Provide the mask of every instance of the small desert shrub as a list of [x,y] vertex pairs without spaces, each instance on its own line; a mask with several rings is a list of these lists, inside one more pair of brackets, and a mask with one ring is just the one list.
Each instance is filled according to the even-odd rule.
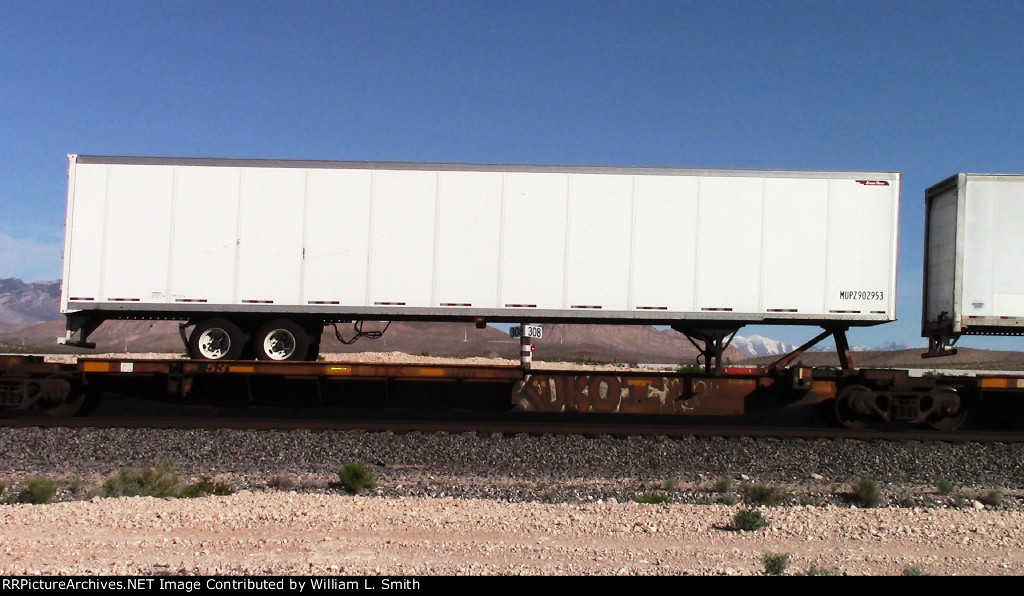
[[718,497],[718,502],[722,504],[731,506],[736,504],[739,502],[739,498],[734,493],[729,492],[722,494]]
[[755,509],[742,509],[735,514],[733,520],[732,529],[739,531],[754,531],[762,529],[769,526],[769,523],[760,512]]
[[952,482],[944,478],[942,478],[936,481],[935,487],[940,495],[948,495],[952,494],[955,488]]
[[824,567],[820,567],[816,564],[812,564],[803,575],[808,576],[832,576],[836,575],[835,571]]
[[877,482],[868,478],[860,478],[852,487],[854,502],[864,508],[871,508],[875,507],[880,503],[881,495]]
[[22,490],[17,499],[19,503],[43,504],[50,503],[56,494],[58,487],[57,482],[47,477],[38,476],[26,479],[26,487]]
[[83,493],[87,492],[88,488],[88,483],[84,479],[76,478],[71,480],[67,487],[71,491],[74,493]]
[[212,495],[223,496],[233,494],[231,489],[225,482],[214,482],[210,479],[204,476],[199,482],[181,487],[178,491],[179,498],[193,498]]
[[989,490],[978,496],[978,501],[987,506],[994,507],[998,507],[1002,505],[1003,499],[1003,493],[999,488]]
[[276,475],[267,480],[268,486],[277,490],[287,491],[293,489],[295,486],[295,481],[290,477],[282,475]]
[[790,560],[790,555],[781,553],[766,553],[762,559],[764,565],[765,571],[768,575],[776,576],[783,575],[788,567]]
[[776,487],[759,484],[747,484],[742,487],[741,491],[744,502],[749,505],[762,506],[774,506],[782,497],[781,490]]
[[719,493],[726,493],[732,491],[733,482],[731,478],[725,477],[719,477],[715,482],[713,488],[714,492]]
[[6,490],[7,486],[7,484],[3,482],[0,482],[0,497],[2,497]]
[[635,502],[645,504],[665,504],[670,502],[670,498],[665,493],[653,493],[651,494],[638,496],[631,499]]
[[174,497],[178,496],[180,485],[175,463],[167,458],[163,458],[152,467],[136,469],[125,468],[121,470],[114,476],[107,479],[103,484],[100,495],[107,497],[136,496],[167,497]]
[[676,478],[666,477],[662,483],[662,488],[665,490],[674,490],[678,488],[678,481]]
[[803,494],[798,497],[798,504],[802,507],[819,507],[823,505],[823,500],[821,496]]
[[228,495],[233,492],[226,483],[213,481],[206,476],[196,483],[186,485],[180,481],[175,464],[170,458],[162,458],[153,467],[141,468],[125,468],[106,480],[98,492],[98,496],[109,497],[136,496],[147,496],[159,498],[193,498],[210,495]]
[[375,474],[365,465],[357,462],[353,462],[347,464],[338,471],[338,475],[340,483],[346,490],[352,494],[357,494],[365,489],[372,489],[377,487],[378,480]]
[[905,576],[922,576],[926,575],[921,567],[915,566],[909,566],[904,569],[902,575]]

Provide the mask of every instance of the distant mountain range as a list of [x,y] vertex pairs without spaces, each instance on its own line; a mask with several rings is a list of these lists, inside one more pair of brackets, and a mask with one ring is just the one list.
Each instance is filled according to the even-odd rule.
[[[553,325],[544,325],[544,337],[536,342],[536,358],[553,360],[655,363],[684,363],[696,361],[697,350],[682,334],[645,325]],[[323,350],[328,352],[395,351],[443,356],[496,356],[519,358],[518,341],[496,328],[476,329],[472,324],[454,323],[405,323],[395,322],[381,340],[362,340],[348,346],[335,339],[333,328],[327,327],[323,342]],[[0,343],[20,349],[42,351],[76,351],[56,345],[56,338],[64,333],[64,323],[58,312],[60,281],[26,283],[14,278],[0,280]],[[89,338],[97,343],[99,352],[123,352],[182,351],[182,346],[177,322],[155,321],[107,321]],[[725,353],[726,360],[736,362],[750,358],[780,356],[791,351],[795,345],[759,335],[736,336]],[[901,350],[909,347],[891,342],[870,350]],[[830,352],[835,350],[826,342],[813,351]],[[343,337],[352,335],[345,326],[338,325]]]
[[735,347],[743,353],[749,356],[758,356],[783,355],[790,352],[796,346],[777,340],[759,335],[743,336],[738,335],[732,340],[731,345]]
[[0,331],[13,331],[45,321],[55,320],[60,317],[58,307],[62,282],[56,281],[26,283],[16,278],[0,279]]

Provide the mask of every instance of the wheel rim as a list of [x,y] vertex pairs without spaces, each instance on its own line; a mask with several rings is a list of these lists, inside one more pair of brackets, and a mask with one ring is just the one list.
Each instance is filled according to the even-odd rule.
[[935,430],[944,431],[951,431],[956,430],[965,422],[967,415],[966,409],[962,408],[958,413],[940,417],[934,417],[928,421],[928,425]]
[[230,335],[225,329],[219,328],[212,328],[203,332],[200,336],[198,344],[198,348],[200,353],[204,358],[214,360],[223,358],[229,351],[231,347],[231,339]]
[[296,347],[296,338],[291,332],[285,329],[276,329],[266,335],[263,342],[263,349],[268,358],[272,360],[287,360],[295,353]]
[[935,430],[944,431],[950,431],[955,430],[963,424],[967,416],[967,409],[954,389],[942,388],[931,391],[931,398],[941,401],[937,410],[928,420],[928,425]]
[[861,430],[868,426],[871,417],[858,410],[858,401],[870,397],[871,391],[867,387],[859,386],[851,386],[842,391],[834,402],[834,413],[836,421],[843,427],[855,430]]
[[39,386],[41,397],[39,408],[49,416],[59,418],[74,416],[80,412],[85,402],[85,393],[81,391],[75,391],[70,381],[64,378],[51,377],[42,381]]

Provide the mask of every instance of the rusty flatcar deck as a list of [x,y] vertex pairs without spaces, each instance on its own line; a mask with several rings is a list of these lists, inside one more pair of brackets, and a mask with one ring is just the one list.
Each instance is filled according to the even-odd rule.
[[344,407],[406,408],[430,410],[461,409],[500,411],[729,417],[785,412],[786,416],[819,421],[823,412],[848,428],[863,428],[876,419],[886,422],[925,422],[939,430],[951,430],[963,423],[966,404],[1000,401],[1004,407],[1024,408],[1024,376],[989,375],[912,378],[907,370],[863,369],[847,372],[798,366],[780,369],[724,369],[720,374],[686,371],[530,368],[522,366],[448,363],[215,361],[121,357],[76,358],[65,361],[37,356],[0,356],[0,407],[16,409],[39,408],[55,416],[82,415],[102,393],[182,403],[206,403],[228,405],[332,405]]
[[222,361],[122,359],[79,359],[76,365],[76,371],[86,374],[94,373],[134,375],[263,375],[283,377],[343,377],[363,379],[376,379],[491,380],[517,380],[523,377],[523,369],[517,366],[453,365],[400,364],[396,363],[316,362],[232,361]]

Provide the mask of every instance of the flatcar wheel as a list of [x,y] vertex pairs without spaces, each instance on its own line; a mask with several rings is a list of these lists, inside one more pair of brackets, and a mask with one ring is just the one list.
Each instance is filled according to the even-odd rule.
[[305,359],[309,351],[310,341],[308,334],[301,326],[291,320],[283,319],[273,320],[262,326],[256,335],[254,345],[257,358],[263,360],[288,361]]
[[952,431],[957,429],[965,422],[967,415],[966,409],[962,409],[956,414],[940,417],[937,416],[929,419],[928,424],[930,428],[940,431]]
[[86,391],[80,385],[65,377],[51,377],[42,379],[33,384],[39,393],[38,407],[47,415],[56,418],[66,418],[85,414],[95,405],[94,400],[88,399],[93,396]]
[[871,417],[868,405],[873,396],[873,392],[868,388],[861,385],[851,385],[842,389],[835,399],[833,404],[834,408],[833,413],[835,421],[843,427],[856,430],[864,429],[870,424]]
[[938,431],[952,431],[957,429],[965,422],[967,415],[967,408],[955,390],[947,388],[939,388],[931,391],[931,398],[941,401],[936,411],[928,420],[928,426]]
[[189,342],[190,355],[195,359],[216,360],[235,360],[239,359],[244,348],[246,338],[241,329],[235,323],[221,318],[211,318],[198,323],[190,335]]

